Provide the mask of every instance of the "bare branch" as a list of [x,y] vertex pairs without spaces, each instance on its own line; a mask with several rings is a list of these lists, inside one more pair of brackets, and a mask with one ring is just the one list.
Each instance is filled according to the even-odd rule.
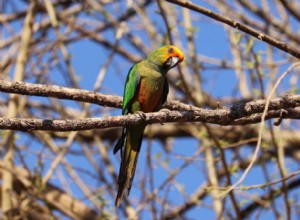
[[[87,206],[81,201],[77,199],[72,197],[68,194],[62,190],[48,183],[46,185],[38,187],[37,186],[41,177],[33,176],[26,170],[19,167],[15,167],[13,171],[9,170],[9,171],[14,177],[14,186],[15,190],[20,192],[28,190],[27,194],[36,197],[41,200],[47,203],[56,209],[61,211],[70,217],[77,219],[97,219],[97,212]],[[1,161],[0,163],[0,175],[3,176],[3,171],[7,169]]]
[[189,1],[181,0],[167,0],[167,1],[190,9],[194,11],[198,12],[216,20],[226,24],[232,27],[240,30],[250,35],[271,45],[287,53],[288,53],[297,58],[300,58],[300,51],[294,47],[293,47],[286,43],[276,39],[271,36],[264,33],[256,30],[249,26],[239,22],[233,20],[229,18],[214,12],[206,8],[200,6]]
[[[54,98],[71,100],[96,104],[104,106],[111,107],[122,108],[122,98],[118,96],[106,95],[86,90],[77,89],[53,85],[49,85],[37,84],[21,82],[16,82],[5,80],[0,80],[0,92],[11,93],[25,95],[47,97],[52,97]],[[250,115],[254,113],[260,113],[263,111],[266,101],[263,99],[254,101],[238,103],[230,108],[231,114],[233,118],[239,118],[244,117]],[[277,110],[282,109],[300,107],[300,95],[287,95],[281,98],[275,98],[271,100],[269,106],[268,110]],[[164,107],[173,110],[201,110],[201,108],[196,107],[175,101],[169,100],[164,104]]]
[[[30,119],[26,118],[22,119],[18,118],[0,118],[0,129],[16,130],[27,131],[38,130],[61,131],[75,131],[106,128],[117,127],[128,125],[136,125],[140,123],[152,124],[156,123],[177,122],[198,122],[211,123],[225,126],[228,125],[237,125],[254,124],[260,122],[261,114],[255,114],[245,118],[234,118],[230,110],[213,110],[201,109],[196,111],[192,110],[188,111],[163,111],[152,113],[148,113],[144,114],[145,118],[142,118],[139,114],[134,114],[126,116],[113,116],[98,118],[92,118],[69,120],[34,119]],[[300,119],[299,111],[297,110],[289,109],[286,118],[293,119]],[[275,111],[273,110],[268,112],[265,119],[278,118],[281,114],[280,110]]]

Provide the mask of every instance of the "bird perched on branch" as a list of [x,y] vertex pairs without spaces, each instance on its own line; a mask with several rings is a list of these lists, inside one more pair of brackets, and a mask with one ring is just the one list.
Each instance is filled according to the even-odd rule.
[[[145,112],[143,113],[158,111],[166,100],[169,90],[168,82],[166,76],[167,72],[172,68],[183,61],[184,57],[181,51],[176,47],[171,45],[167,45],[159,48],[149,55],[147,59],[140,62],[132,66],[127,76],[123,98],[122,115]],[[138,157],[140,151],[144,129],[147,126],[141,122],[138,126],[124,126],[120,137],[114,149],[114,154],[121,149],[121,163],[119,172],[118,183],[119,187],[115,203],[116,206],[119,206],[122,200],[126,188],[127,190],[127,196],[129,195],[136,168]]]

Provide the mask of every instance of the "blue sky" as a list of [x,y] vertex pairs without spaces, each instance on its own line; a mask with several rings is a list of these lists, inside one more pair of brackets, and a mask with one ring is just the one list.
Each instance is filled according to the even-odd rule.
[[[96,79],[99,71],[105,62],[110,51],[96,43],[88,39],[69,44],[67,48],[71,56],[71,62],[76,74],[79,76],[79,81],[81,89],[93,90]],[[232,61],[231,49],[223,25],[212,22],[207,18],[191,11],[191,16],[201,20],[193,23],[196,29],[195,38],[197,52],[201,55],[218,59]],[[172,153],[167,156],[158,141],[154,140],[151,149],[151,154],[164,159],[168,168],[162,170],[160,162],[153,160],[155,180],[153,184],[157,187],[162,183],[170,170],[176,169],[183,164],[183,160],[178,159],[179,156],[192,156],[201,145],[197,140],[189,138],[182,138],[175,141],[173,146]],[[237,79],[233,70],[225,70],[213,69],[203,71],[201,75],[204,81],[204,90],[209,94],[216,98],[232,97],[233,93],[233,89],[236,85]],[[100,90],[101,93],[121,96],[123,93],[123,88],[127,72],[133,64],[119,56],[115,55],[110,65],[104,78],[103,85]],[[185,168],[175,179],[186,193],[192,194],[207,178],[203,153],[198,162]],[[137,173],[133,185],[131,194],[129,198],[133,200],[140,195],[139,187],[142,174],[147,164],[146,158],[147,144],[148,140],[144,139],[142,150],[141,150]],[[197,219],[197,216],[201,216],[207,219],[211,219],[215,218],[214,212],[210,209],[201,207],[193,209],[184,215],[190,219]],[[250,185],[263,183],[264,179],[260,168],[254,168],[249,174],[242,185]],[[68,154],[67,158],[71,164],[75,165],[87,170],[94,170],[84,157],[73,154]],[[52,84],[60,85],[64,86],[66,83],[63,78],[61,72],[58,68],[54,68],[49,74]],[[160,27],[163,32],[165,30],[162,19],[156,12],[156,5],[152,4],[147,10]],[[169,197],[176,204],[180,204],[184,199],[173,184],[169,193]],[[89,182],[91,188],[101,187],[98,181],[83,173],[81,176],[85,182]],[[30,168],[34,169],[36,166],[37,158],[32,154],[27,152],[26,161]],[[254,40],[254,50],[257,51],[265,50],[266,44],[258,40]],[[34,140],[30,140],[32,151],[38,152],[44,147]],[[82,198],[82,192],[76,187],[70,184],[70,188],[78,198]],[[72,101],[62,101],[63,105],[80,109],[78,104]],[[114,32],[108,30],[102,35],[114,42]],[[119,164],[118,155],[112,156],[112,145],[108,155],[115,157],[114,161],[115,169],[118,170]],[[121,40],[119,44],[130,51],[135,51],[125,40]],[[42,169],[44,174],[47,172],[50,163],[53,158],[50,156]],[[71,152],[81,152],[81,147],[77,144],[72,144]],[[273,215],[268,211],[263,211],[261,215],[261,219],[266,219]],[[289,87],[287,78],[282,86],[280,91],[287,91]],[[23,133],[19,133],[21,143],[27,143],[28,139]],[[245,151],[243,155],[251,155],[253,149],[245,147],[242,151]],[[30,97],[29,100],[38,100],[46,103],[49,101],[45,98]],[[182,50],[187,52],[186,40],[182,36]],[[276,174],[276,168],[273,162],[270,162],[269,167]],[[211,197],[207,197],[203,202],[210,205],[212,204]],[[242,172],[237,172],[237,176],[232,176],[232,181],[235,182]],[[274,58],[280,60],[282,56],[280,52],[275,54]],[[261,193],[262,190],[258,189],[244,193]],[[145,212],[142,217],[147,220],[150,216],[150,213]],[[121,114],[121,110],[117,110],[109,113],[115,115]],[[54,178],[50,181],[58,185],[62,184]],[[231,160],[233,155],[229,152],[226,156],[228,160]],[[298,167],[291,164],[290,169],[295,171]],[[91,105],[90,109],[103,108],[95,105]],[[66,172],[60,165],[59,170],[64,173]],[[283,65],[280,70],[284,71],[287,65]],[[206,67],[211,65],[198,61]],[[279,200],[277,205],[283,205],[283,201]],[[136,55],[143,59],[142,55],[137,53]],[[106,142],[108,149],[111,143]],[[47,56],[42,60],[47,62]],[[137,34],[144,36],[143,32]],[[261,54],[263,59],[266,54]],[[95,154],[95,159],[100,158]],[[112,206],[114,201],[109,201]],[[250,74],[246,70],[244,74]],[[239,92],[235,96],[240,97]],[[148,39],[144,37],[145,43]],[[104,175],[108,173],[103,170]],[[111,179],[111,184],[115,184]],[[219,156],[216,150],[216,156]],[[126,10],[125,6],[122,10]]]

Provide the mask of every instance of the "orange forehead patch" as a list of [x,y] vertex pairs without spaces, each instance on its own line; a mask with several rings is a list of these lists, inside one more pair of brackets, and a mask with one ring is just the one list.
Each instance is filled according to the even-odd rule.
[[178,57],[181,63],[184,59],[184,57],[181,51],[177,48],[173,46],[172,46],[168,48],[167,53],[167,57]]

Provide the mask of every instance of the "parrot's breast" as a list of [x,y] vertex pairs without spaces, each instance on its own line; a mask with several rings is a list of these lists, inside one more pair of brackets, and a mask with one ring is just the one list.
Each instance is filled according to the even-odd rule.
[[157,107],[161,104],[162,99],[164,82],[165,78],[164,77],[160,77],[155,79],[143,78],[140,83],[139,89],[136,98],[140,105],[141,111],[146,112],[151,112],[155,111]]

